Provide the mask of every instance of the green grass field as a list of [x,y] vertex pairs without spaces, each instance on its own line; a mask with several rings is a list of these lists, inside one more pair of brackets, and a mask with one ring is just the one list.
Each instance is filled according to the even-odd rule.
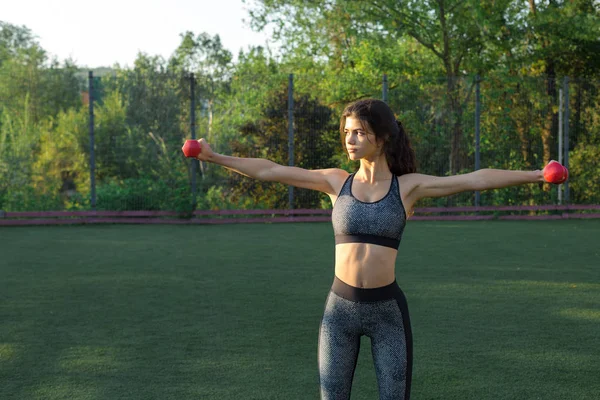
[[[0,228],[0,400],[52,399],[318,399],[317,336],[324,303],[333,278],[333,235],[330,223],[209,226],[81,226]],[[409,222],[397,261],[396,276],[408,299],[413,327],[415,352],[412,399],[495,399],[600,399],[600,220],[536,222]],[[377,399],[377,388],[368,339],[363,340],[351,399]]]

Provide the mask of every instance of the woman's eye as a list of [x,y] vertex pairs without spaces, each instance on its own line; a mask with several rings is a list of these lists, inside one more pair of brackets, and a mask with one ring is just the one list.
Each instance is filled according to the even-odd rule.
[[346,136],[350,135],[354,133],[358,135],[359,136],[363,136],[366,134],[362,131],[354,130],[356,131],[346,131],[345,134]]

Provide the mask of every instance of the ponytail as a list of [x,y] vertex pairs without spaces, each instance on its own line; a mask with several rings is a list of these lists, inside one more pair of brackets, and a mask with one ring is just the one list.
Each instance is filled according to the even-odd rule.
[[388,137],[388,139],[384,145],[384,150],[388,166],[393,174],[397,176],[416,172],[416,158],[415,153],[411,146],[410,141],[401,122],[397,120],[395,121],[399,131],[392,130]]

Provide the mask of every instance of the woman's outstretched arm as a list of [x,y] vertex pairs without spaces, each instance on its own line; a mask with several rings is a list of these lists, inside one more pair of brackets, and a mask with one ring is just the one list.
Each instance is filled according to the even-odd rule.
[[309,170],[296,167],[283,166],[267,159],[257,158],[248,158],[228,156],[216,153],[212,150],[210,146],[204,139],[200,139],[201,152],[196,158],[201,161],[205,161],[220,165],[239,174],[260,180],[277,182],[298,187],[315,190],[330,194],[336,194],[340,180],[344,180],[348,173],[340,169],[330,168],[332,169]]
[[543,170],[527,171],[522,171],[491,169],[484,169],[465,174],[444,177],[440,177],[420,174],[408,174],[401,177],[403,181],[402,185],[405,191],[404,200],[409,208],[419,199],[431,197],[442,197],[466,191],[481,191],[491,189],[496,189],[524,184],[548,182],[558,184],[563,183],[568,177],[567,169],[552,159]]
[[482,191],[492,189],[498,189],[511,186],[541,182],[545,182],[542,170],[530,171],[521,171],[490,169],[482,169],[477,171],[465,174],[444,177],[440,177],[420,174],[412,174],[408,179],[409,183],[412,188],[411,194],[417,199],[432,197],[442,197],[466,191]]

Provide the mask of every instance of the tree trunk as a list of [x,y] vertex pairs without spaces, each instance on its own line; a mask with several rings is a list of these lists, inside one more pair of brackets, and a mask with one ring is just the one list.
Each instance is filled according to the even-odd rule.
[[516,127],[519,138],[520,143],[520,147],[521,153],[525,168],[530,167],[529,152],[529,141],[527,137],[527,122],[520,119],[516,119]]
[[[553,135],[553,127],[556,126],[557,115],[554,111],[554,106],[556,103],[557,96],[556,85],[556,75],[554,61],[551,59],[546,59],[546,79],[547,113],[544,119],[541,135],[543,146],[543,161],[545,166],[552,158],[551,151],[551,146]],[[530,12],[535,16],[537,12],[536,7],[535,0],[529,0]],[[546,48],[548,43],[546,38],[541,38],[541,47]],[[550,185],[545,183],[544,188],[545,192],[550,190]]]
[[513,108],[515,112],[513,114],[517,133],[519,138],[521,155],[525,168],[529,168],[531,165],[529,153],[530,153],[530,141],[528,136],[530,112],[527,105],[526,93],[522,93],[520,85],[518,83],[517,90],[516,101],[513,101]]
[[[543,146],[543,157],[544,165],[548,163],[551,159],[551,141],[552,135],[553,115],[552,111],[550,109],[544,118],[544,125],[541,134]],[[549,103],[548,105],[549,109],[552,106]],[[547,102],[550,103],[550,101]]]
[[[213,99],[208,100],[208,120],[207,139],[216,152],[218,148],[216,141],[216,139],[212,137],[213,115]],[[207,163],[206,167],[205,167],[207,172],[209,169],[209,163]]]
[[208,140],[213,140],[212,135],[213,115],[213,101],[211,98],[208,102],[208,129],[207,136]]
[[[583,99],[584,85],[586,85],[583,81],[575,86],[576,91],[574,108],[573,129],[569,133],[569,140],[572,145],[571,148],[575,148],[576,144],[578,141],[580,132],[583,132],[582,127],[582,117]],[[588,95],[588,100],[590,97]]]
[[[552,153],[553,133],[554,127],[557,126],[557,113],[554,112],[554,104],[556,104],[557,95],[556,86],[556,77],[552,60],[546,60],[548,66],[547,69],[546,85],[547,105],[547,113],[544,119],[544,125],[542,129],[543,156],[544,166],[552,159]],[[550,189],[550,184],[544,185],[544,190],[549,191]]]
[[462,109],[460,103],[460,85],[457,84],[457,79],[458,65],[453,69],[454,63],[452,59],[452,55],[449,32],[446,24],[445,3],[441,0],[438,4],[439,10],[440,26],[442,30],[443,47],[442,58],[446,72],[447,94],[449,101],[450,108],[449,112],[451,121],[452,132],[451,143],[451,149],[449,158],[450,170],[452,175],[456,174],[461,168],[461,147],[460,147],[462,136]]
[[447,76],[447,93],[450,107],[449,111],[452,130],[450,160],[450,170],[453,175],[459,172],[465,165],[465,152],[461,145],[463,135],[462,118],[463,110],[460,101],[460,85],[457,81],[457,77],[453,76]]

